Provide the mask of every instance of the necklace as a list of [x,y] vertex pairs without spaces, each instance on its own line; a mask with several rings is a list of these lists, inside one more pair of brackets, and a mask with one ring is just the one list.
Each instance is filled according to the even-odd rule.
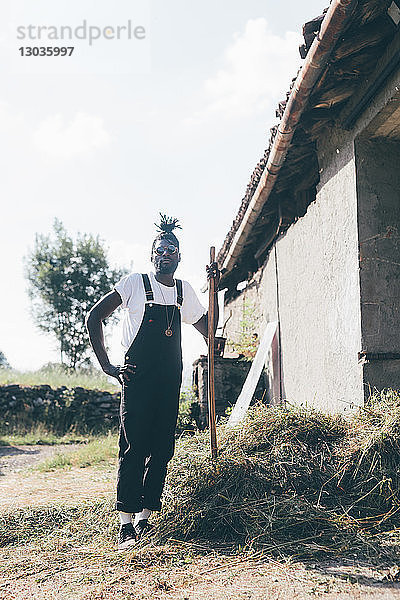
[[169,319],[168,314],[168,310],[166,300],[161,287],[157,279],[155,278],[156,281],[161,293],[164,303],[166,314],[167,329],[164,332],[167,337],[171,337],[173,334],[171,327],[175,312],[176,306],[175,304],[173,310],[172,314],[171,319]]

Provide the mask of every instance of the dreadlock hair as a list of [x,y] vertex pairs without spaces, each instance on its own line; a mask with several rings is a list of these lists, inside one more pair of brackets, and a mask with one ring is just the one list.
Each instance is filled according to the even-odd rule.
[[160,223],[155,225],[158,231],[158,234],[154,240],[152,246],[152,255],[156,245],[160,240],[165,239],[169,241],[175,245],[179,249],[179,241],[173,232],[174,229],[182,229],[177,218],[172,218],[162,214],[160,213]]

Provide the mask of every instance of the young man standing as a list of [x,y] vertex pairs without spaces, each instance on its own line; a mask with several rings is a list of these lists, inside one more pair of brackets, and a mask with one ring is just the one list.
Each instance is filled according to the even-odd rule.
[[[168,464],[173,455],[175,446],[175,429],[178,412],[182,373],[181,322],[191,324],[206,338],[208,334],[208,314],[199,301],[193,289],[188,282],[174,279],[174,274],[180,261],[179,242],[172,230],[180,227],[176,220],[162,216],[158,234],[152,245],[152,261],[155,273],[145,274],[133,273],[122,278],[110,293],[103,297],[91,310],[87,319],[87,326],[93,350],[104,372],[118,379],[122,386],[122,394],[120,415],[119,460],[116,508],[119,512],[121,524],[118,541],[119,549],[129,547],[147,530],[150,513],[161,509],[161,495],[163,490]],[[123,366],[115,366],[110,363],[104,344],[103,321],[120,305],[126,310],[124,322],[122,344],[125,351],[125,362]],[[215,277],[217,289],[220,274],[216,264],[206,267],[208,278]],[[215,329],[218,321],[218,302],[216,302]]]

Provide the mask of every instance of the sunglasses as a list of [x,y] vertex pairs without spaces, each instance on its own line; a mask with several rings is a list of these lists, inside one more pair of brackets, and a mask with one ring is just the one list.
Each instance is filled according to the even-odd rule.
[[155,252],[158,256],[162,256],[166,250],[167,254],[171,255],[177,252],[178,250],[179,249],[175,246],[171,244],[167,246],[160,246],[154,250]]

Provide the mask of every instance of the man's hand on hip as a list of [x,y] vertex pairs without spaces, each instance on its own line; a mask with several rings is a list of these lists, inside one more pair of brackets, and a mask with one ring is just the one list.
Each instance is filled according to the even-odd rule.
[[103,368],[104,372],[112,377],[116,378],[119,382],[122,385],[130,380],[134,375],[136,371],[136,365],[129,364],[123,365],[125,366],[115,365],[109,364],[108,366]]

